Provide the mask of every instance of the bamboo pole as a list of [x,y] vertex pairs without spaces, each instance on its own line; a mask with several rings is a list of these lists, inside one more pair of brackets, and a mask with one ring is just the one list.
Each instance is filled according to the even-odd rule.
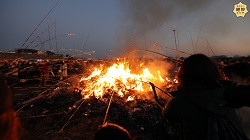
[[58,0],[56,3],[51,9],[40,22],[36,27],[31,33],[22,45],[21,48],[22,48],[34,33],[38,28],[44,21],[54,9],[56,7],[60,0]]
[[60,130],[59,133],[63,132],[63,130],[69,123],[69,122],[72,118],[82,105],[85,101],[86,100],[82,100],[81,104],[80,104],[70,117],[68,120]]
[[112,91],[111,95],[107,109],[105,115],[103,123],[104,125],[106,122],[106,121],[109,110],[112,100],[114,93],[114,91]]

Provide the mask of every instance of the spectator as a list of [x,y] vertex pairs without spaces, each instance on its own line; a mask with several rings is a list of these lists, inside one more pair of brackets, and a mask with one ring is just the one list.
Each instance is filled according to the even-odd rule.
[[40,73],[40,80],[39,87],[43,86],[42,85],[43,83],[45,87],[46,85],[47,79],[49,75],[49,72],[52,71],[47,62],[41,62],[41,63],[38,67],[38,69]]
[[[225,88],[224,95],[226,99],[227,103],[225,104],[230,107],[239,108],[243,106],[247,106],[250,107],[250,75],[250,64],[246,63],[236,63],[225,67],[223,70],[228,79],[232,81],[230,82],[225,82],[227,86],[227,88]],[[234,82],[234,84],[231,83]]]
[[224,70],[227,76],[228,77],[233,81],[239,85],[250,85],[250,64],[243,62],[241,63],[236,63],[232,65],[225,67]]
[[178,88],[176,96],[172,100],[168,101],[163,110],[163,115],[166,119],[175,124],[181,124],[181,138],[185,137],[188,140],[200,140],[207,139],[208,119],[209,113],[214,114],[222,115],[233,122],[240,127],[240,122],[235,109],[220,106],[225,100],[223,96],[223,85],[219,82],[221,78],[218,70],[215,64],[206,56],[202,54],[195,54],[185,59],[179,71],[177,76],[178,80]]
[[1,72],[0,75],[0,86],[1,84],[0,91],[0,97],[1,101],[0,102],[0,140],[19,140],[21,136],[21,126],[19,118],[18,119],[17,115],[12,106],[12,97],[10,89],[9,89],[6,81],[3,74]]
[[[234,107],[238,107],[238,110],[237,108],[240,117],[241,125],[243,129],[247,135],[250,140],[250,88],[249,88],[250,84],[250,64],[246,63],[237,63],[226,67],[225,69],[232,81],[236,83],[238,85],[242,85],[244,86],[239,86],[233,89],[232,88],[232,87],[226,90],[225,95],[225,97],[228,101],[229,105]],[[245,86],[248,85],[249,85],[249,86]]]
[[92,140],[132,140],[132,139],[128,131],[122,127],[116,124],[109,123],[105,123],[105,124],[100,126],[95,134],[94,139]]
[[63,63],[61,66],[62,73],[63,77],[67,77],[68,76],[67,71],[67,64],[68,63],[64,62]]

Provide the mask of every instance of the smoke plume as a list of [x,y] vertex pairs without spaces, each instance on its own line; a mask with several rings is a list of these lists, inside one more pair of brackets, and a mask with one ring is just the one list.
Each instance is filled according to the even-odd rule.
[[208,1],[208,0],[158,0],[127,0],[125,1],[121,1],[122,4],[124,8],[125,14],[125,18],[127,22],[126,31],[131,31],[133,35],[139,36],[143,36],[143,34],[146,34],[158,28],[160,28],[161,25],[170,21],[176,17],[181,18],[179,17],[185,16],[193,12],[195,12],[207,6],[214,1],[212,0]]
[[[168,22],[169,23],[178,19],[186,18],[187,17],[194,18],[193,15],[196,15],[201,12],[204,16],[200,18],[196,17],[197,30],[194,34],[197,36],[199,28],[205,23],[199,23],[206,20],[212,24],[208,25],[204,25],[203,30],[209,34],[214,34],[214,32],[218,32],[218,29],[223,29],[227,34],[229,29],[224,23],[228,22],[225,19],[222,25],[214,22],[213,18],[222,20],[221,16],[215,17],[213,14],[213,17],[205,17],[204,10],[213,4],[215,0],[182,0],[128,0],[124,1],[122,0],[121,3],[123,12],[125,13],[123,18],[124,22],[124,26],[119,36],[124,39],[124,46],[125,52],[130,51],[134,49],[139,48],[147,43],[149,46],[149,42],[146,37],[150,37],[151,34],[161,30],[162,26],[168,26]],[[190,25],[193,23],[185,23]],[[189,38],[189,35],[185,37]],[[199,42],[205,42],[204,40]],[[223,33],[217,33],[220,34],[225,34]]]

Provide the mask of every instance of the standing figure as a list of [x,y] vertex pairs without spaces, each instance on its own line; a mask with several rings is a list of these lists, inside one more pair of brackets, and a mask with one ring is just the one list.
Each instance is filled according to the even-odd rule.
[[40,73],[40,80],[39,87],[43,86],[41,85],[44,84],[42,85],[46,86],[47,79],[49,75],[49,71],[51,70],[47,62],[41,62],[38,67],[38,69]]
[[[182,139],[189,140],[203,140],[207,139],[212,135],[208,135],[208,125],[209,116],[213,115],[217,115],[222,116],[234,123],[239,129],[240,127],[240,121],[235,109],[221,106],[225,101],[223,94],[224,87],[220,82],[221,78],[218,70],[215,64],[206,56],[202,54],[194,54],[185,59],[179,71],[177,76],[178,80],[178,87],[176,96],[166,103],[162,113],[165,118],[166,119],[176,125],[180,126],[180,134]],[[245,134],[243,132],[240,128],[241,133]]]
[[[229,98],[229,104],[231,103],[232,105],[230,106],[236,107],[240,117],[241,125],[243,129],[250,140],[250,96],[250,91],[248,87],[250,86],[250,64],[249,64],[245,62],[240,62],[242,63],[236,63],[228,66],[223,69],[226,70],[228,74],[227,76],[234,82],[239,86],[235,89],[230,89],[225,91],[230,91],[225,93],[225,97],[228,98]],[[236,90],[236,93],[234,94],[231,93]],[[248,92],[244,92],[248,90]],[[242,89],[243,87],[243,91]]]
[[67,77],[68,76],[67,71],[67,63],[63,62],[63,64],[61,66],[62,73],[63,77]]

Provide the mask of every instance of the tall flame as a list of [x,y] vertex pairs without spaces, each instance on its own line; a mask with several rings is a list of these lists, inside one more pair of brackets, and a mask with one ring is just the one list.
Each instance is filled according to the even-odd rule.
[[[147,82],[158,82],[163,83],[164,81],[159,70],[156,70],[156,72],[152,72],[147,68],[142,68],[142,70],[136,74],[131,72],[130,67],[129,69],[129,64],[125,62],[121,62],[119,63],[115,63],[111,66],[105,70],[101,64],[101,68],[95,68],[91,75],[85,78],[81,78],[80,82],[84,83],[85,87],[81,92],[84,98],[88,98],[90,96],[94,96],[97,98],[101,98],[104,94],[110,90],[114,91],[115,92],[120,96],[122,97],[131,90],[136,90],[134,91],[141,92],[150,91],[152,90],[150,86]],[[132,96],[128,97],[131,101],[132,97]],[[142,63],[140,66],[142,67]]]

